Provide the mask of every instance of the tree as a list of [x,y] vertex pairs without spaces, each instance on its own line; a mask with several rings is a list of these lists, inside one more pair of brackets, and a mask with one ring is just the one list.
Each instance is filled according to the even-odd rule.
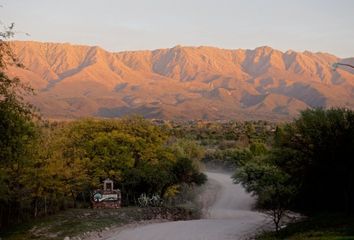
[[354,111],[346,109],[314,109],[303,111],[298,119],[277,129],[273,148],[268,153],[250,159],[241,163],[234,176],[235,182],[243,184],[248,192],[254,193],[257,197],[258,206],[270,212],[278,232],[279,224],[284,213],[288,209],[311,215],[316,213],[329,212],[353,213],[354,205],[354,163],[353,159],[354,151]]
[[177,157],[178,158],[186,158],[192,160],[196,167],[200,168],[200,162],[204,156],[205,155],[205,151],[203,147],[199,145],[196,141],[180,138],[182,139],[179,139],[171,146],[174,153]]
[[291,124],[285,126],[279,133],[277,141],[276,164],[292,178],[294,183],[299,187],[299,191],[294,203],[296,210],[311,213],[322,211],[332,211],[353,212],[354,208],[354,163],[353,159],[354,151],[354,111],[339,108],[326,110],[321,109],[307,110],[301,113],[301,116]]
[[[11,221],[19,221],[22,217],[21,212],[27,196],[27,190],[24,183],[24,177],[27,171],[27,167],[32,160],[33,154],[32,142],[38,135],[37,129],[33,119],[35,114],[33,109],[30,104],[26,103],[23,98],[24,95],[33,93],[32,89],[26,85],[20,82],[19,78],[11,78],[6,73],[7,65],[15,65],[20,66],[7,40],[13,36],[13,23],[4,32],[0,32],[0,174],[0,214],[0,227],[7,224]],[[6,220],[4,216],[8,217]]]
[[241,183],[243,187],[245,187],[246,191],[257,196],[257,207],[264,210],[264,211],[273,221],[276,232],[279,232],[281,226],[283,217],[287,214],[289,206],[293,197],[295,194],[296,188],[290,184],[290,176],[275,165],[271,156],[264,155],[251,158],[236,169],[234,176],[233,174],[234,183]]

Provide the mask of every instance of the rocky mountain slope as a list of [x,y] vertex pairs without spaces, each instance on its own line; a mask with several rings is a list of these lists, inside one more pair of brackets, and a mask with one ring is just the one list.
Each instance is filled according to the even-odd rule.
[[37,91],[37,95],[28,99],[40,109],[44,116],[55,118],[73,118],[87,116],[118,117],[128,114],[138,114],[152,118],[175,119],[275,119],[288,119],[296,115],[300,110],[310,107],[327,107],[338,106],[354,108],[354,69],[340,67],[334,72],[331,68],[332,63],[339,61],[354,64],[354,58],[342,59],[326,53],[298,52],[291,51],[283,52],[267,47],[260,47],[253,50],[229,50],[210,47],[186,47],[178,46],[168,49],[160,49],[152,51],[136,51],[112,53],[97,47],[64,44],[14,41],[12,46],[20,61],[25,65],[24,69],[12,67],[8,69],[10,75],[17,76],[31,84]]

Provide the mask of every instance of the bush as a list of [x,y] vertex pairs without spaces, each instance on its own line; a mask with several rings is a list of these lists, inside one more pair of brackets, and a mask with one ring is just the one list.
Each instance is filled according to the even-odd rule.
[[163,200],[161,199],[159,195],[155,194],[150,197],[148,197],[144,192],[143,195],[142,193],[138,199],[138,206],[143,208],[150,207],[161,207],[163,204]]

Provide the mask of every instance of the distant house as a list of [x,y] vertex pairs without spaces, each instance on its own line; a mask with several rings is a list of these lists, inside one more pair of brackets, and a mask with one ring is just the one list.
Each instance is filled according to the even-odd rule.
[[93,208],[120,208],[121,206],[121,191],[118,189],[114,189],[114,185],[112,180],[111,179],[107,179],[103,181],[103,189],[98,189],[94,191],[92,198],[92,202]]

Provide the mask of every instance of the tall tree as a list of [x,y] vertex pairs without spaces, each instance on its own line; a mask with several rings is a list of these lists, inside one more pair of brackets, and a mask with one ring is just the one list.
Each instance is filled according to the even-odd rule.
[[[26,94],[30,94],[33,92],[31,88],[24,84],[17,78],[11,78],[6,73],[7,66],[12,64],[20,66],[7,40],[13,36],[13,23],[4,31],[0,33],[0,177],[0,227],[11,220],[15,221],[21,219],[21,211],[23,204],[27,198],[27,193],[23,182],[27,164],[30,162],[33,152],[31,148],[32,141],[37,135],[36,127],[33,121],[34,111],[30,104],[26,103],[22,97]],[[9,216],[5,220],[4,216]]]
[[277,129],[273,149],[261,157],[252,158],[241,163],[234,176],[235,181],[244,185],[248,191],[258,196],[258,204],[262,207],[269,210],[273,213],[275,224],[278,225],[279,221],[286,208],[308,214],[330,212],[353,213],[354,205],[354,163],[353,159],[354,151],[354,111],[340,108],[327,110],[321,109],[314,109],[303,111],[300,117],[293,122]]
[[302,111],[301,117],[292,124],[285,126],[283,130],[279,132],[279,136],[277,140],[277,165],[291,176],[294,182],[299,188],[299,192],[295,204],[298,209],[308,212],[325,211],[338,211],[353,212],[354,208],[354,163],[353,159],[354,151],[354,111],[346,109],[331,109],[327,110],[319,109]]

